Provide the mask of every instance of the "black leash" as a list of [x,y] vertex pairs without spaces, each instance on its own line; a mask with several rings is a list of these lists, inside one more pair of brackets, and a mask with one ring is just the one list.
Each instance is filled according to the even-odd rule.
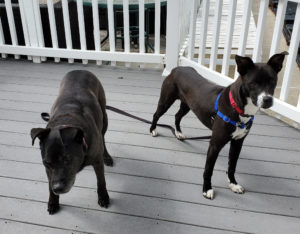
[[[136,116],[124,111],[114,107],[106,105],[106,109],[122,115],[132,118],[137,120],[148,124],[152,124],[152,122],[142,118]],[[172,126],[164,124],[157,124],[157,126],[164,128],[170,129],[174,136],[178,139],[176,136],[175,131],[175,130]],[[205,139],[209,139],[212,137],[210,136],[202,136],[198,137],[188,137],[182,140],[194,140]]]

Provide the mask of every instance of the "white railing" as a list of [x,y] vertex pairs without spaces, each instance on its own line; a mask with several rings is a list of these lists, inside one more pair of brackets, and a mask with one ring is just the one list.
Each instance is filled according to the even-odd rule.
[[[61,0],[63,17],[63,22],[65,34],[66,48],[58,48],[58,41],[56,23],[53,0],[47,0],[47,7],[49,19],[52,47],[45,47],[43,31],[43,25],[41,19],[40,5],[38,0],[20,0],[18,5],[21,15],[21,20],[25,42],[22,46],[17,44],[17,37],[12,9],[11,0],[5,0],[5,4],[12,43],[11,45],[5,44],[1,20],[0,23],[0,52],[4,57],[7,54],[13,54],[18,58],[22,55],[33,56],[34,62],[44,61],[48,57],[54,58],[55,62],[59,62],[61,58],[68,58],[70,63],[77,59],[81,59],[84,64],[88,63],[88,60],[96,60],[98,65],[103,61],[112,61],[112,66],[117,61],[123,62],[152,63],[163,64],[164,54],[160,52],[160,36],[161,19],[160,15],[161,9],[161,2],[167,2],[160,0],[139,0],[134,1],[140,13],[138,22],[139,28],[139,51],[131,51],[130,45],[129,4],[130,0],[117,0],[118,4],[123,6],[123,19],[124,51],[116,51],[115,40],[114,7],[114,0],[107,0],[108,29],[109,37],[109,51],[102,50],[100,39],[100,34],[98,0],[91,0],[87,1],[81,0],[76,0],[79,32],[80,44],[80,49],[73,49],[70,21],[75,19],[69,17],[69,0]],[[155,27],[154,40],[154,53],[145,53],[145,4],[150,4],[150,2],[154,5],[155,17],[154,23]],[[85,26],[86,28],[84,17],[92,17],[94,27],[94,31],[93,35],[86,35]],[[90,2],[92,9],[92,15],[88,16],[84,14],[84,2]],[[87,37],[93,37],[95,50],[87,50]]]
[[[55,18],[53,0],[47,0],[47,7],[49,19],[52,47],[45,47],[40,8],[37,0],[19,0],[19,5],[25,45],[18,45],[18,41],[12,9],[11,0],[5,0],[5,4],[11,40],[11,44],[6,44],[0,17],[0,53],[4,59],[8,54],[13,54],[17,60],[22,54],[36,62],[44,61],[49,57],[53,57],[57,63],[63,58],[67,58],[70,64],[76,59],[81,59],[84,64],[94,60],[100,65],[103,61],[111,61],[111,65],[116,65],[116,62],[124,62],[127,67],[133,62],[141,64],[146,63],[165,64],[164,76],[168,74],[173,68],[179,65],[193,66],[201,75],[220,85],[230,85],[238,75],[232,55],[237,54],[251,56],[255,62],[260,62],[262,57],[262,49],[269,0],[260,0],[260,7],[256,27],[251,12],[253,0],[202,0],[200,6],[200,0],[136,0],[138,13],[139,47],[133,51],[131,47],[129,17],[131,0],[111,0],[107,0],[107,14],[108,18],[109,46],[106,52],[101,45],[100,25],[99,19],[98,0],[76,0],[80,45],[80,49],[74,49],[72,42],[68,0],[62,0],[62,9],[66,48],[59,48]],[[300,38],[300,0],[290,0],[298,3],[286,66],[283,69],[284,75],[279,97],[275,101],[272,110],[283,116],[287,117],[300,124],[300,95],[296,107],[287,103]],[[287,3],[287,0],[279,0],[273,36],[271,44],[270,55],[279,52],[279,43],[281,38]],[[155,49],[150,53],[145,53],[145,31],[146,5],[149,1],[153,2],[152,8],[155,12],[153,44]],[[123,19],[124,51],[119,51],[116,46],[115,33],[115,18],[114,5],[116,1],[123,5]],[[167,18],[166,47],[162,53],[160,32],[161,26],[161,2],[167,2]],[[93,35],[87,35],[85,31],[83,2],[91,1],[92,12],[91,16],[94,27]],[[95,50],[87,50],[87,37],[93,37]],[[228,75],[231,67],[236,71],[231,73],[232,79]],[[226,5],[226,17],[221,15]],[[252,43],[249,47],[249,38],[251,38]],[[238,21],[240,27],[235,27]],[[242,10],[238,3],[243,5]],[[239,15],[235,13],[239,11]]]
[[[236,66],[229,61],[232,54],[232,44],[233,28],[235,23],[235,19],[237,0],[229,0],[230,5],[227,20],[226,38],[222,54],[221,73],[216,70],[218,50],[218,41],[220,37],[220,20],[223,0],[218,0],[214,10],[213,35],[213,40],[210,52],[209,66],[204,66],[204,60],[207,49],[206,43],[207,31],[207,21],[210,1],[206,0],[202,0],[201,25],[199,29],[201,32],[200,36],[198,58],[194,57],[195,52],[196,23],[197,11],[192,11],[190,21],[188,49],[184,55],[180,56],[179,61],[179,65],[186,66],[192,66],[202,75],[206,78],[216,83],[223,85],[230,85],[238,76],[237,72],[233,75],[234,79],[228,77],[228,73],[230,66]],[[289,54],[286,59],[286,65],[282,70],[284,76],[279,98],[275,98],[274,105],[272,110],[279,114],[292,120],[299,124],[300,122],[300,95],[299,95],[297,107],[287,103],[288,96],[292,77],[296,64],[296,59],[300,38],[300,0],[291,0],[289,1],[298,3],[289,50]],[[269,0],[261,0],[256,31],[256,38],[253,51],[252,58],[254,62],[261,62],[263,40],[266,23],[267,12]],[[270,55],[271,56],[279,51],[279,44],[283,28],[283,22],[286,10],[288,0],[280,0],[278,4],[277,13],[274,30],[273,37],[271,44]],[[251,14],[252,4],[252,0],[243,0],[244,7],[237,54],[244,56],[245,52],[249,28],[249,22]],[[197,0],[193,0],[191,3],[196,5]]]
[[[189,31],[190,18],[190,14],[193,9],[193,5],[192,5],[190,0],[180,0],[179,3],[180,10],[179,11],[179,50],[186,47],[187,40],[187,36]],[[180,51],[181,53],[184,51]]]
[[195,9],[196,11],[198,8],[198,4],[199,0],[197,0],[197,4],[193,5],[191,0],[168,0],[167,11],[167,27],[166,50],[166,67],[163,73],[163,77],[164,76],[168,75],[172,69],[178,65],[178,57],[180,53],[181,48],[185,49],[186,45],[185,43],[186,41],[186,37],[188,33],[190,13]]

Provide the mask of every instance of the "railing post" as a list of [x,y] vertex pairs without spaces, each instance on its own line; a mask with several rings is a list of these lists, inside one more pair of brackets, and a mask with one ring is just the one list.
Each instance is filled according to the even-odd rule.
[[[242,22],[242,28],[239,40],[239,45],[237,53],[237,55],[244,56],[245,54],[246,45],[248,36],[249,29],[249,25],[251,14],[252,4],[252,0],[248,0],[248,1],[244,3],[243,15]],[[236,80],[239,76],[239,74],[237,70],[237,66],[236,65],[234,79]]]
[[179,13],[180,8],[179,6],[180,0],[168,0],[167,3],[167,25],[166,46],[166,66],[163,72],[162,76],[167,76],[171,71],[174,68],[178,65],[179,53],[179,45],[180,41],[179,36],[179,29],[178,25],[180,25],[180,21],[179,20],[180,18]]
[[[300,3],[298,3],[296,12],[292,34],[289,49],[289,54],[287,58],[284,74],[282,84],[280,95],[280,99],[285,102],[288,98],[291,83],[293,74],[295,67],[295,62],[300,41]],[[298,102],[297,107],[300,108],[300,102],[298,99]]]
[[212,44],[209,67],[211,70],[215,70],[216,69],[216,65],[218,52],[219,39],[221,23],[222,9],[223,4],[223,0],[218,0],[216,3],[215,9],[216,9],[215,11],[213,31]]
[[200,37],[199,48],[198,59],[198,63],[202,65],[204,64],[205,55],[206,51],[207,30],[208,24],[209,6],[210,3],[209,0],[203,0],[202,3],[202,10],[201,14],[202,19],[200,31]]
[[[39,47],[39,42],[36,25],[36,21],[35,18],[33,2],[31,1],[19,0],[19,5],[21,9],[24,13],[24,19],[22,18],[22,22],[24,20],[26,25],[27,27],[29,39],[29,45],[32,47]],[[37,56],[33,56],[33,62],[35,63],[39,63],[41,62],[41,58]]]
[[230,60],[231,51],[232,47],[232,43],[233,33],[235,21],[236,12],[237,0],[231,0],[229,13],[228,18],[227,32],[223,57],[222,65],[222,69],[221,73],[224,75],[228,76]]
[[263,37],[264,35],[266,22],[268,5],[269,1],[265,0],[260,0],[260,5],[258,19],[257,27],[256,38],[253,54],[252,58],[254,62],[259,62],[261,61],[262,53],[262,49]]
[[196,22],[197,18],[198,6],[199,1],[197,0],[193,0],[193,2],[192,6],[190,19],[189,34],[188,54],[187,57],[192,60],[194,59],[194,54],[195,40]]
[[277,51],[279,47],[281,37],[283,26],[285,15],[286,14],[287,2],[286,0],[280,0],[278,4],[277,10],[275,23],[272,41],[270,51],[270,57],[277,53]]
[[[4,35],[3,31],[1,17],[0,20],[0,45],[4,45],[5,44]],[[3,58],[7,58],[7,55],[3,53],[1,53],[1,57]]]

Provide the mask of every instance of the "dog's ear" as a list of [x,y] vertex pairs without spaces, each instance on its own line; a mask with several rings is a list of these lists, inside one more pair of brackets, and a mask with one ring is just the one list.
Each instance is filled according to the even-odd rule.
[[84,152],[86,152],[88,147],[87,146],[84,136],[84,133],[82,129],[78,127],[70,126],[64,126],[64,127],[60,129],[60,133],[62,140],[62,142],[66,143],[68,141],[74,141],[80,144],[82,144]]
[[254,64],[251,58],[247,57],[244,57],[237,55],[236,54],[235,58],[237,66],[237,69],[240,75],[243,76],[251,69],[254,67]]
[[288,52],[284,51],[284,52],[277,54],[273,55],[269,60],[267,63],[268,65],[272,67],[272,68],[276,73],[280,72],[281,68],[282,70],[282,65],[286,54],[287,56],[288,54]]
[[48,122],[50,120],[50,116],[49,113],[43,112],[42,114],[41,112],[41,117],[44,121]]
[[84,152],[87,152],[88,148],[88,146],[85,139],[83,130],[79,128],[78,127],[77,132],[75,138],[75,139],[78,143],[82,144]]
[[34,145],[34,142],[37,136],[40,140],[42,139],[49,134],[50,130],[49,128],[34,128],[32,129],[31,130],[31,135],[32,141],[32,145]]

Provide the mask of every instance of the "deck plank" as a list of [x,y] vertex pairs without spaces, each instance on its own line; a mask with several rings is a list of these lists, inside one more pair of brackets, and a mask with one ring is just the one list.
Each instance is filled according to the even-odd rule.
[[48,234],[65,234],[66,232],[75,234],[86,233],[88,232],[82,232],[84,231],[78,232],[73,230],[67,229],[63,229],[60,227],[56,228],[54,227],[50,227],[43,224],[37,225],[34,223],[30,223],[27,221],[24,222],[20,221],[11,220],[4,218],[6,219],[0,219],[0,233],[5,233],[22,234],[26,233],[35,234],[39,234],[43,233]]
[[[140,146],[147,148],[156,148],[162,150],[166,150],[170,151],[175,150],[178,152],[198,154],[206,155],[208,145],[208,141],[193,141],[179,142],[176,138],[172,137],[158,137],[153,139],[150,135],[131,133],[127,132],[115,131],[109,131],[106,137],[106,142],[111,143],[123,145]],[[268,146],[260,147],[255,145],[247,144],[246,145],[247,141],[244,146],[241,154],[241,158],[259,160],[265,161],[284,162],[292,162],[297,161],[297,157],[299,154],[299,150],[291,150],[281,149],[277,147],[266,147]],[[23,139],[30,136],[29,135],[30,130],[28,128],[28,133],[0,132],[1,139],[0,142],[1,144],[6,145],[26,147],[30,147],[31,142],[28,138],[25,142]],[[229,148],[228,144],[220,153],[220,157],[227,157]],[[285,153],[284,159],[282,159],[282,154]]]
[[55,215],[50,217],[46,212],[31,212],[34,210],[44,211],[46,206],[45,202],[4,197],[0,197],[0,201],[1,207],[5,210],[0,215],[7,216],[12,215],[16,221],[20,221],[29,220],[37,223],[38,224],[45,224],[54,227],[59,227],[64,229],[75,230],[91,233],[123,233],[127,234],[134,233],[160,233],[164,234],[171,233],[196,233],[203,232],[214,233],[219,231],[212,228],[203,228],[198,226],[181,224],[155,219],[146,218],[133,216],[134,215],[126,215],[110,212],[101,211],[93,209],[89,209],[81,207],[71,206],[64,206],[63,212],[58,213]]
[[[42,112],[48,112],[51,108],[52,104],[48,103],[36,102],[16,101],[14,100],[0,99],[0,109],[15,110],[19,110],[23,111],[32,112],[39,114]],[[156,109],[157,105],[155,104],[140,103],[134,102],[128,102],[121,100],[116,101],[114,100],[107,100],[107,105],[113,106],[121,109],[125,111],[134,112],[138,112],[141,114],[148,114],[148,119],[152,117]],[[282,126],[286,126],[284,123],[276,119],[267,117],[266,115],[262,115],[258,114],[260,115],[256,115],[255,122],[256,124],[273,125]],[[174,122],[174,115],[178,112],[178,107],[172,106],[164,116],[172,116]],[[196,119],[195,115],[191,111],[184,117],[184,121],[188,121],[190,119]]]
[[[99,77],[106,91],[107,103],[150,120],[156,107],[163,79],[160,71],[111,68],[101,66],[74,64],[34,64],[24,61],[0,61],[0,233],[19,233],[23,230],[32,230],[31,233],[63,233],[67,232],[90,233],[229,233],[237,232],[248,233],[296,233],[300,228],[300,157],[300,132],[261,112],[256,117],[253,128],[245,142],[237,168],[237,179],[246,189],[246,193],[242,195],[233,194],[227,187],[226,172],[229,146],[224,147],[217,162],[212,182],[216,190],[216,198],[212,201],[203,198],[201,194],[202,177],[206,156],[208,141],[180,142],[174,138],[170,131],[159,128],[160,137],[152,138],[149,134],[149,126],[108,111],[109,127],[106,137],[108,149],[114,158],[115,164],[114,168],[105,167],[107,184],[112,203],[108,210],[98,207],[96,195],[96,178],[92,168],[88,167],[79,174],[71,192],[61,197],[62,210],[56,215],[50,217],[45,210],[48,194],[46,174],[42,165],[38,145],[32,147],[29,132],[31,128],[46,126],[40,117],[40,113],[49,110],[57,95],[60,82],[65,72],[76,69],[83,69],[92,71]],[[202,125],[193,114],[189,113],[182,121],[184,133],[189,136],[210,134],[209,130]],[[178,101],[159,122],[173,124],[179,104]]]
[[[202,185],[202,180],[203,168],[194,168],[149,162],[133,160],[116,159],[116,164],[121,167],[107,168],[105,172],[116,174],[135,176],[146,178],[152,178],[183,183],[198,185],[200,190],[200,185]],[[294,197],[300,198],[300,181],[294,179],[273,177],[269,177],[251,174],[241,174],[237,173],[237,180],[244,186],[247,191],[259,193],[271,194]],[[11,176],[10,166],[14,166],[19,169],[25,166],[36,170],[40,166],[44,175],[44,168],[42,168],[40,164],[33,164],[27,165],[27,163],[2,160],[0,165],[3,176]],[[215,187],[227,188],[227,180],[225,171],[215,170],[212,182]],[[31,173],[32,172],[27,172],[26,176],[24,173],[24,178],[31,179],[35,179]]]
[[[108,142],[108,148],[112,156],[122,159],[134,160],[165,164],[177,166],[183,166],[189,168],[204,168],[206,156],[206,154],[174,151],[156,148],[147,148],[140,146],[125,144],[121,145],[117,143],[112,143]],[[279,178],[283,178],[299,180],[299,168],[300,164],[295,164],[292,159],[283,162],[279,161],[263,160],[268,158],[257,159],[253,158],[248,158],[242,155],[238,163],[237,174],[243,174],[256,175]],[[38,149],[34,148],[34,150],[28,147],[21,147],[16,145],[17,149],[13,149],[13,146],[0,144],[0,159],[7,160],[25,161],[35,163],[41,163],[40,157]],[[221,154],[218,159],[215,168],[216,171],[225,172],[227,168],[228,156]],[[201,175],[198,175],[199,180],[201,180]]]
[[[287,138],[300,139],[300,132],[293,128],[283,124],[276,121],[276,128],[274,128],[274,125],[270,125],[270,123],[264,124],[260,124],[256,122],[252,128],[251,127],[250,135],[260,135]],[[12,109],[0,109],[2,114],[0,117],[1,120],[6,120],[14,122],[25,122],[35,124],[44,124],[40,117],[40,112],[24,111]],[[210,131],[204,126],[196,119],[191,120],[187,117],[193,117],[192,113],[190,116],[183,118],[182,123],[183,131],[188,133],[190,135],[195,133],[195,135],[204,134],[209,134]],[[140,122],[109,111],[108,114],[111,120],[122,121],[130,123],[135,123],[140,124]],[[170,115],[164,115],[159,122],[169,124],[173,124],[174,120],[174,116]],[[147,113],[142,113],[134,111],[129,112],[133,114],[151,120],[153,114]]]
[[[115,192],[111,192],[112,202],[113,206],[108,211],[97,206],[96,202],[97,198],[95,189],[79,188],[75,187],[72,192],[63,197],[61,201],[63,205],[62,211],[75,207],[88,210],[86,216],[93,211],[98,211],[100,217],[98,222],[102,222],[103,214],[118,216],[115,221],[117,223],[119,218],[124,214],[137,217],[142,217],[159,222],[166,221],[174,225],[176,221],[178,226],[193,225],[198,226],[205,225],[208,227],[213,226],[220,229],[240,231],[241,232],[263,232],[265,223],[259,224],[260,219],[266,220],[265,222],[270,224],[274,219],[278,222],[269,230],[264,233],[271,233],[275,230],[284,232],[286,229],[284,224],[291,223],[291,230],[297,230],[300,226],[298,223],[292,223],[298,218],[290,217],[279,217],[275,215],[238,210],[233,210],[224,208],[179,202],[151,197],[143,197],[130,194],[123,194]],[[47,184],[38,182],[26,181],[12,181],[23,190],[23,195],[20,190],[9,192],[8,196],[16,198],[17,202],[22,199],[24,194],[30,197],[30,201],[26,201],[22,200],[22,203],[43,203],[44,210],[46,206],[44,197],[47,197]],[[216,211],[217,209],[222,219],[216,220],[208,216]],[[238,220],[238,217],[246,217],[241,222],[234,224],[230,222],[230,219]],[[5,188],[9,188],[11,181],[8,180],[5,184],[1,183]],[[38,190],[39,194],[31,189],[33,182]],[[256,227],[249,228],[249,223],[258,223]],[[75,226],[85,225],[82,221]],[[272,216],[273,220],[269,220],[268,216]],[[188,231],[181,227],[181,231]],[[179,230],[173,232],[180,233]],[[122,228],[122,222],[119,228]],[[197,216],[193,215],[197,212]],[[148,233],[147,231],[142,233]]]

